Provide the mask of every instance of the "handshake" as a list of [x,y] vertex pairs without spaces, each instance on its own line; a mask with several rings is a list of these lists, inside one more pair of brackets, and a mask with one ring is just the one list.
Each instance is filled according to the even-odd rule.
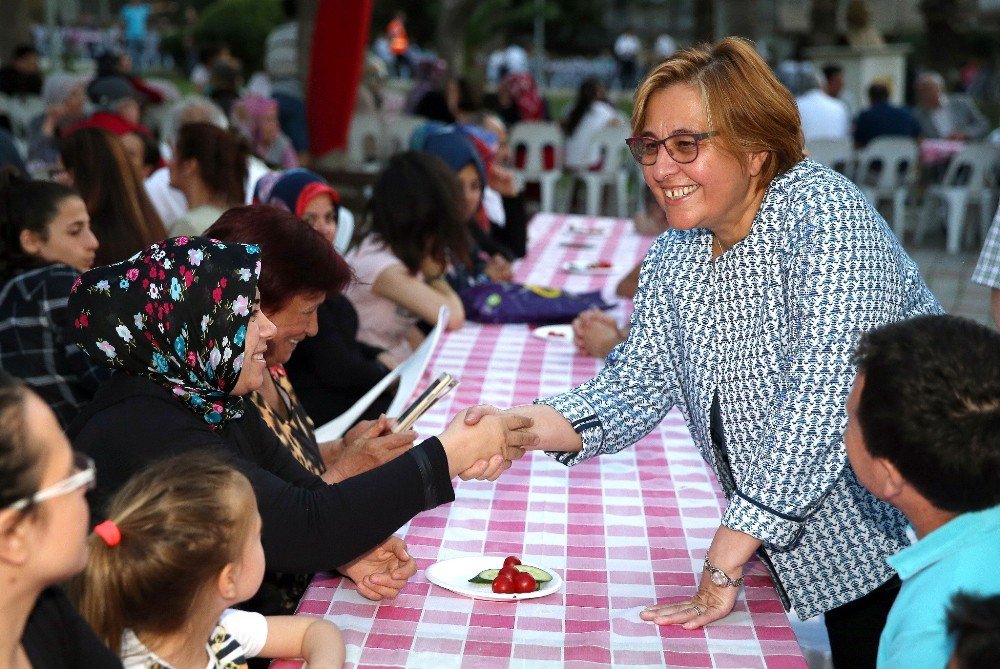
[[539,447],[540,439],[531,429],[534,425],[532,418],[516,413],[505,413],[493,406],[479,405],[464,410],[455,417],[439,437],[449,461],[449,472],[452,477],[459,476],[464,480],[477,479],[494,481],[528,450]]

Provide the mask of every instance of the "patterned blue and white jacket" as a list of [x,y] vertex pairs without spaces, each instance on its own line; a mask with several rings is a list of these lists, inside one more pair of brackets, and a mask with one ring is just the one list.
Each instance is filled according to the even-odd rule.
[[[882,324],[942,310],[888,226],[848,179],[810,160],[803,161],[771,182],[748,236],[716,259],[712,259],[712,236],[708,230],[670,230],[659,237],[643,261],[629,338],[613,350],[601,374],[573,390],[544,400],[572,423],[584,442],[581,453],[552,454],[568,465],[628,447],[650,432],[674,405],[682,411],[696,446],[721,480],[728,502],[721,524],[763,540],[764,555],[784,602],[805,619],[863,596],[894,575],[884,559],[908,545],[905,517],[892,507],[877,500],[860,485],[848,463],[842,437],[846,422],[846,398],[856,372],[850,360],[859,334]],[[730,475],[710,436],[710,411],[714,394],[718,393]]]

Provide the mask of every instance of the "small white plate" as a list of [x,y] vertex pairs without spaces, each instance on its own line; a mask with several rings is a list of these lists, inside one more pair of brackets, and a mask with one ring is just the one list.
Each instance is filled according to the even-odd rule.
[[597,274],[609,274],[614,271],[614,267],[600,261],[586,261],[578,260],[564,263],[562,267],[563,271],[574,273]]
[[559,590],[564,580],[551,569],[538,564],[530,559],[525,562],[544,570],[552,575],[552,580],[542,585],[540,589],[527,593],[502,594],[493,592],[490,584],[480,584],[468,583],[470,579],[487,569],[499,569],[503,566],[504,557],[496,556],[470,556],[436,562],[424,572],[427,580],[438,586],[472,598],[496,601],[513,601],[543,597]]
[[588,235],[605,235],[607,232],[603,226],[596,224],[570,223],[567,227],[568,231],[573,234]]
[[536,337],[547,341],[551,341],[563,343],[572,344],[574,340],[572,325],[566,324],[551,325],[541,326],[532,330],[532,334]]

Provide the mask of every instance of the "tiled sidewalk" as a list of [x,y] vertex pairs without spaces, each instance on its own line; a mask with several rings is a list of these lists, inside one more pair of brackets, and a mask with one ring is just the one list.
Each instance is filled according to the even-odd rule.
[[967,317],[990,326],[994,325],[990,312],[990,288],[969,281],[978,260],[978,251],[967,250],[953,256],[945,253],[942,240],[934,239],[926,241],[918,249],[911,242],[906,245],[908,253],[917,263],[928,286],[948,313]]

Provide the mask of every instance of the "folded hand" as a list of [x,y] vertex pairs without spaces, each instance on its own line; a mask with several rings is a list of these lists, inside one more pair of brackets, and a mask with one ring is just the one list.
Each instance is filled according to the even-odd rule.
[[374,601],[395,597],[406,584],[409,578],[416,573],[416,563],[407,552],[405,543],[400,537],[390,536],[384,543],[346,565],[340,567],[339,571],[356,583],[360,595]]

